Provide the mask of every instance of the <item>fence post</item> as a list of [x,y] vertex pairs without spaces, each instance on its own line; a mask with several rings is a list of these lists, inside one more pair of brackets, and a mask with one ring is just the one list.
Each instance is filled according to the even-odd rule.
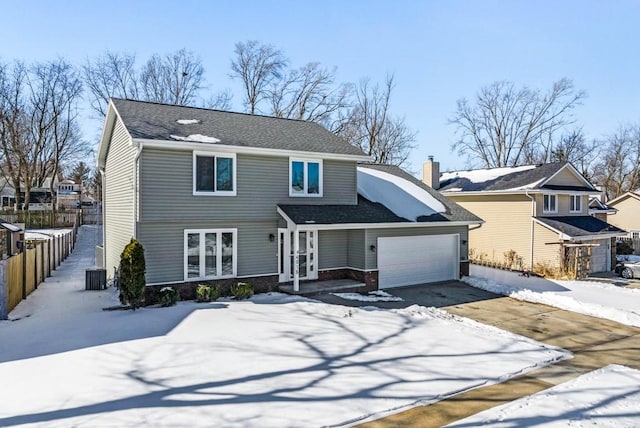
[[25,245],[21,254],[22,256],[22,299],[26,299],[27,298],[26,275],[26,258],[27,260],[26,253],[26,247]]
[[38,259],[37,255],[38,251],[38,245],[36,245],[35,251],[34,256],[35,254],[34,261],[34,289],[37,289],[39,284],[38,281]]
[[8,303],[7,279],[6,270],[6,261],[1,259],[0,264],[0,320],[6,320],[8,315],[7,311]]

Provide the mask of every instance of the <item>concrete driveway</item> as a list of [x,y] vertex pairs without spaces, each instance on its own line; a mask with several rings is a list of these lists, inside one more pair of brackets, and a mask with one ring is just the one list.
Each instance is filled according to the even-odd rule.
[[620,364],[640,370],[640,329],[544,305],[520,301],[474,288],[460,282],[453,282],[406,287],[387,290],[390,294],[404,298],[402,302],[378,302],[372,303],[344,300],[332,295],[318,296],[323,301],[353,306],[373,305],[388,308],[406,307],[414,304],[439,307],[451,313],[481,322],[555,346],[570,350],[574,354],[574,358],[511,379],[503,383],[473,390],[427,406],[422,406],[361,425],[368,427],[435,427],[448,424],[487,409],[540,391],[575,378],[585,373],[610,364]]

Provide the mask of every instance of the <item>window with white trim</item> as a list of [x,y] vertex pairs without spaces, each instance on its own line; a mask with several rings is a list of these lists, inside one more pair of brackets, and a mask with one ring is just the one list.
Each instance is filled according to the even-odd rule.
[[290,159],[289,178],[289,195],[297,197],[321,197],[323,192],[322,184],[323,180],[323,175],[322,160],[317,160],[295,159]]
[[543,194],[543,212],[546,213],[557,213],[557,196],[555,195],[549,195],[545,194],[544,196]]
[[184,230],[184,281],[192,280],[211,279],[230,278],[236,276],[237,256],[237,229],[206,229],[202,230]]
[[236,196],[236,158],[234,154],[220,154],[200,152],[193,152],[193,191],[194,195],[209,195],[232,196]]
[[570,195],[570,212],[575,213],[582,212],[582,206],[581,201],[582,203],[582,196],[580,195]]

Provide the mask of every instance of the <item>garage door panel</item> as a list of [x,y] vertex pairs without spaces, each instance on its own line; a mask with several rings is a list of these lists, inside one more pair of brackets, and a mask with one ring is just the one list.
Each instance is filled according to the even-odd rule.
[[423,283],[457,279],[459,266],[458,255],[458,235],[428,235],[426,236],[392,237],[378,239],[378,263],[380,288],[386,288]]
[[593,241],[594,244],[600,244],[596,247],[592,247],[591,253],[590,268],[590,273],[596,272],[600,272],[609,271],[610,269],[608,261],[610,257],[609,241],[606,239],[602,240]]

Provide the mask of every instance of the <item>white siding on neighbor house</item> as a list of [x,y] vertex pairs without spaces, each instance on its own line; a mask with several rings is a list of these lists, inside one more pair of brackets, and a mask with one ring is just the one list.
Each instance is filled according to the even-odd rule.
[[108,277],[112,277],[114,270],[119,264],[122,251],[134,235],[134,181],[134,161],[137,150],[130,143],[130,139],[121,121],[116,118],[105,163],[104,192],[105,203],[104,208],[104,225],[106,268]]
[[276,208],[276,204],[355,204],[357,200],[355,162],[349,161],[323,160],[323,197],[289,197],[289,158],[238,154],[236,160],[237,196],[193,195],[193,157],[191,151],[174,151],[144,148],[140,160],[141,189],[140,196],[140,221],[170,221],[177,216],[185,220],[279,220]]

